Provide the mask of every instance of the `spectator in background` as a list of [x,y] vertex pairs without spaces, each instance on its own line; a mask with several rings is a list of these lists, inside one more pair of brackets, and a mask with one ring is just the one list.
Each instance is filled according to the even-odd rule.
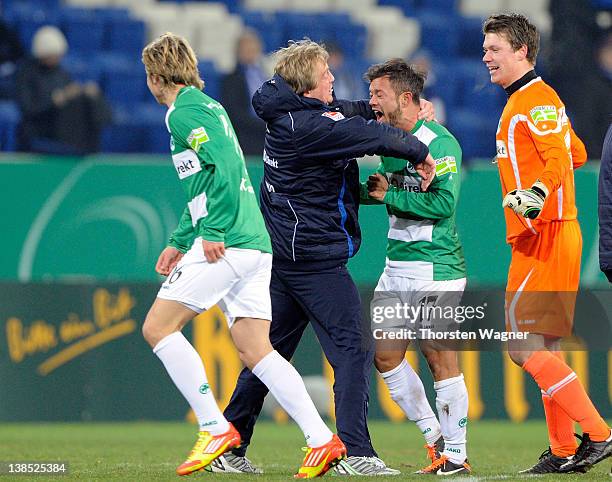
[[364,99],[368,96],[365,82],[362,82],[361,73],[350,69],[349,65],[345,61],[344,52],[338,44],[331,42],[325,42],[325,47],[329,55],[328,64],[330,69],[333,73],[335,79],[334,84],[334,94],[337,99]]
[[17,34],[6,24],[0,20],[0,99],[8,99],[14,97],[14,77],[17,66],[17,62],[23,58],[25,54],[21,43]]
[[426,74],[426,78],[423,93],[423,97],[427,99],[434,104],[436,115],[436,121],[442,124],[444,124],[446,120],[444,100],[439,96],[436,90],[438,79],[428,52],[424,50],[419,50],[412,56],[411,63],[417,70]]
[[16,73],[16,98],[22,114],[22,121],[19,133],[19,149],[33,152],[64,155],[83,155],[99,151],[101,128],[110,121],[110,110],[96,83],[92,82],[81,84],[74,81],[66,70],[61,67],[61,61],[68,49],[66,39],[60,30],[52,26],[44,26],[37,31],[33,39],[32,48],[32,58],[25,60]]
[[235,70],[222,79],[221,88],[221,101],[233,122],[240,144],[243,149],[244,154],[261,156],[263,152],[263,147],[265,132],[265,123],[256,115],[251,103],[252,96],[259,87],[269,78],[262,65],[263,56],[261,40],[257,32],[251,29],[246,29],[238,39],[236,51],[237,64]]
[[[602,143],[608,124],[608,117],[612,109],[612,95],[610,95],[610,79],[604,77],[598,65],[597,48],[602,35],[601,29],[596,22],[596,11],[591,0],[555,0],[550,3],[550,11],[553,23],[550,44],[550,74],[549,78],[550,84],[564,101],[575,130],[586,146],[589,157],[595,159],[601,154]],[[605,44],[601,47],[605,50]]]

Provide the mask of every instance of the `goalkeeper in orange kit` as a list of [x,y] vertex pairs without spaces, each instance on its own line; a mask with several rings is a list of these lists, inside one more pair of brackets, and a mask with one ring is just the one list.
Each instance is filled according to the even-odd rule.
[[[484,23],[483,60],[488,68],[492,82],[504,88],[508,97],[496,134],[497,156],[503,195],[503,204],[507,228],[507,240],[513,250],[506,290],[506,324],[508,330],[529,332],[527,339],[509,342],[508,348],[511,359],[529,373],[541,389],[551,446],[533,467],[522,472],[530,474],[584,472],[612,454],[612,437],[610,428],[599,414],[576,375],[566,363],[559,349],[559,340],[572,332],[575,298],[579,282],[582,239],[577,217],[573,170],[586,162],[587,155],[583,144],[575,134],[567,117],[564,105],[554,90],[538,77],[534,70],[539,43],[539,36],[535,27],[522,15],[492,15]],[[574,422],[578,422],[583,431],[582,443],[577,448],[574,436]]]

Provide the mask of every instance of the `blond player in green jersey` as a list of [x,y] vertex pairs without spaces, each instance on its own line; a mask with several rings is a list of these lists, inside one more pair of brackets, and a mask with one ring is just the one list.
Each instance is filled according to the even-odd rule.
[[242,361],[268,388],[281,405],[303,430],[308,446],[306,456],[295,477],[306,478],[322,475],[347,454],[344,445],[323,422],[307,392],[300,376],[293,366],[274,350],[269,340],[271,309],[269,290],[272,260],[270,240],[252,188],[241,149],[230,121],[223,106],[202,92],[203,83],[199,75],[195,53],[184,38],[168,33],[146,46],[142,55],[149,89],[158,102],[168,107],[166,119],[174,168],[186,195],[186,206],[178,227],[159,257],[156,267],[157,272],[167,276],[144,322],[143,335],[165,367],[172,380],[188,402],[198,419],[200,430],[195,446],[185,461],[177,469],[178,475],[187,475],[203,469],[225,452],[240,445],[240,435],[219,410],[209,385],[201,358],[181,332],[182,328],[198,314],[218,304],[225,313],[233,340]]
[[[426,76],[399,59],[372,66],[365,75],[370,82],[370,104],[378,120],[410,132],[427,145],[436,163],[436,176],[425,193],[420,188],[420,176],[403,160],[384,157],[375,174],[362,184],[362,202],[366,204],[376,202],[385,204],[389,215],[389,225],[386,267],[377,285],[372,303],[373,323],[381,322],[375,318],[387,307],[404,306],[424,309],[419,319],[407,319],[402,310],[397,318],[383,320],[382,330],[373,331],[376,340],[375,364],[389,389],[392,399],[396,401],[408,418],[416,423],[424,436],[432,464],[416,473],[446,475],[470,473],[466,450],[466,429],[468,402],[467,391],[454,347],[429,340],[432,334],[449,328],[448,323],[434,314],[437,308],[458,307],[466,282],[466,269],[462,249],[455,227],[455,210],[459,195],[460,181],[461,149],[455,138],[439,123],[418,120],[419,101]],[[413,332],[432,371],[439,421],[428,403],[421,380],[404,358],[410,337],[380,340],[383,332],[400,332],[416,328]]]

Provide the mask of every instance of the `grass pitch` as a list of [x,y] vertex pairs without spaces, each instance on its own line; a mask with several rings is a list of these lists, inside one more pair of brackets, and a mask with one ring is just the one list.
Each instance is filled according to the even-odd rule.
[[[0,424],[0,461],[65,461],[69,463],[69,474],[54,477],[36,476],[0,476],[0,479],[29,480],[38,481],[47,480],[58,481],[67,479],[140,481],[157,480],[180,480],[174,473],[175,467],[182,462],[195,440],[196,427],[185,423],[104,423]],[[468,452],[474,471],[472,476],[455,479],[467,481],[506,480],[529,480],[533,477],[518,477],[516,473],[536,462],[539,455],[548,445],[544,422],[531,422],[516,424],[503,421],[471,422],[468,431]],[[265,474],[261,476],[199,473],[189,479],[222,481],[271,480],[290,480],[304,454],[299,450],[303,443],[301,432],[294,424],[281,426],[268,422],[260,422],[248,454],[252,461],[264,469]],[[400,469],[403,475],[397,477],[377,477],[376,481],[423,480],[423,476],[410,475],[426,464],[423,440],[414,425],[408,423],[372,422],[370,426],[374,446],[389,466]],[[609,480],[611,458],[601,463],[585,475],[574,475],[538,477],[541,481]]]

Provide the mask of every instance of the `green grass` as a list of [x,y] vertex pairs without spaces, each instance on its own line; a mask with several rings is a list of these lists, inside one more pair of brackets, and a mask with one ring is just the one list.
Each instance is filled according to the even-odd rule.
[[[64,480],[68,479],[140,481],[157,480],[178,480],[173,471],[188,452],[195,439],[195,427],[184,423],[140,423],[0,424],[0,461],[68,461],[71,474],[58,477],[11,477],[19,481]],[[468,432],[468,452],[474,471],[472,476],[459,480],[529,480],[515,475],[517,471],[530,466],[547,446],[546,430],[542,421],[519,424],[499,421],[471,422]],[[279,426],[269,422],[260,422],[248,457],[267,472],[262,476],[215,475],[200,472],[196,477],[200,480],[243,481],[250,480],[288,480],[297,468],[302,455],[299,449],[303,444],[302,435],[295,425]],[[423,480],[423,476],[409,476],[426,462],[422,438],[414,426],[407,423],[371,422],[370,428],[374,445],[387,464],[402,471],[401,480]],[[610,461],[606,460],[585,475],[538,477],[541,481],[610,480]],[[399,477],[377,477],[377,481],[393,480],[398,481]]]

